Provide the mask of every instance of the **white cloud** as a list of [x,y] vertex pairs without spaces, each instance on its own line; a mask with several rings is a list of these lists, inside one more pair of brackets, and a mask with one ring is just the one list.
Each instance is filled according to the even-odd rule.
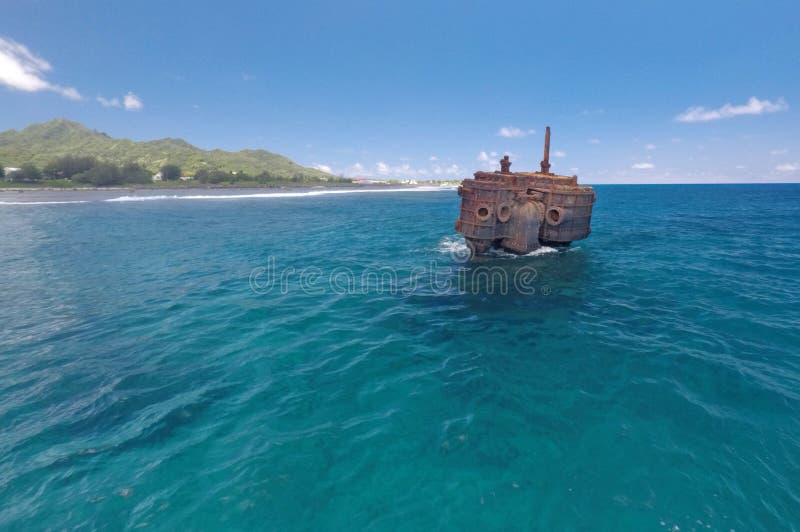
[[57,87],[57,91],[67,98],[74,100],[81,100],[82,98],[79,92],[75,88],[69,87]]
[[123,103],[125,109],[131,111],[137,111],[143,109],[143,103],[139,97],[131,92],[127,92],[129,93],[124,96]]
[[[483,151],[479,152],[477,160],[482,161],[492,161],[499,156],[499,152],[493,150],[491,151]],[[511,152],[505,151],[504,154],[511,156]]]
[[120,107],[120,100],[117,98],[107,99],[101,96],[97,96],[96,100],[104,107]]
[[333,172],[330,166],[322,164],[316,164],[311,167],[326,173],[332,174]]
[[436,179],[452,179],[460,177],[463,172],[462,168],[457,164],[451,163],[443,164],[439,162],[431,162],[429,166],[416,167],[409,163],[400,162],[396,165],[384,160],[375,163],[365,164],[358,162],[348,165],[339,166],[334,164],[330,165],[319,164],[315,163],[312,167],[316,169],[336,175],[343,175],[347,177],[355,177],[381,179],[413,179],[417,180]]
[[531,129],[525,130],[512,126],[508,126],[506,127],[502,127],[498,130],[497,135],[498,136],[506,138],[523,138],[529,135],[535,134],[535,130]]
[[770,150],[770,155],[782,155],[788,153],[788,150],[786,149],[772,149],[774,150]]
[[[0,37],[0,84],[16,90],[27,92],[51,91],[73,100],[82,100],[81,94],[73,87],[64,87],[51,83],[45,79],[45,74],[52,70],[52,66],[44,59],[31,52],[27,47],[12,40]],[[144,108],[140,97],[130,92],[122,98],[106,98],[102,96],[97,96],[96,101],[104,107],[123,107],[127,110],[135,111]]]
[[63,87],[50,83],[44,78],[44,74],[52,70],[51,66],[47,61],[31,52],[27,47],[12,40],[0,37],[0,83],[12,89],[28,92],[36,92],[45,90],[58,93],[67,98],[80,101],[81,96],[76,89],[69,87]]
[[320,171],[335,175],[342,175],[348,177],[372,177],[373,173],[365,169],[365,167],[360,162],[356,162],[351,165],[345,165],[341,166],[335,165],[316,163],[310,166],[310,167]]
[[587,141],[591,144],[599,144],[601,143],[600,139],[596,138],[592,138]]
[[690,107],[684,112],[675,117],[676,121],[689,123],[696,122],[705,122],[745,115],[760,115],[788,110],[788,106],[782,97],[775,102],[768,100],[760,100],[755,97],[751,97],[746,104],[740,105],[733,105],[728,103],[717,109],[707,109],[701,106]]
[[[375,166],[378,175],[382,177],[400,179],[410,179],[424,177],[428,176],[432,171],[425,168],[414,168],[409,163],[405,163],[395,166],[379,161]],[[353,173],[369,176],[369,172],[363,172],[363,169],[358,162],[352,169]],[[446,169],[442,170],[438,164],[433,167],[433,172],[439,174],[446,172]]]
[[654,169],[655,165],[651,163],[647,162],[642,162],[644,163],[637,163],[632,165],[631,168],[634,169],[641,170],[645,170]]
[[651,151],[656,149],[656,145],[651,143],[645,146],[645,150]]
[[[497,151],[480,151],[477,156],[476,160],[480,162],[479,169],[486,171],[492,171],[498,169],[498,162],[500,155]],[[507,151],[503,153],[508,156],[513,158],[513,154]]]
[[558,158],[562,158],[566,157],[566,152],[560,150],[556,150],[552,152],[552,156]]
[[438,157],[431,155],[429,158],[430,161],[438,161]]
[[775,166],[775,170],[781,172],[792,172],[796,171],[800,169],[800,165],[793,163],[786,163]]
[[[96,101],[104,107],[113,107],[117,108],[122,107],[129,111],[137,111],[143,108],[143,104],[140,98],[131,92],[130,92],[121,99],[116,97],[108,99],[102,96],[97,96]],[[198,105],[194,104],[192,107],[195,109],[199,109]]]
[[451,165],[445,169],[445,173],[448,175],[457,175],[459,172],[459,166],[455,164]]

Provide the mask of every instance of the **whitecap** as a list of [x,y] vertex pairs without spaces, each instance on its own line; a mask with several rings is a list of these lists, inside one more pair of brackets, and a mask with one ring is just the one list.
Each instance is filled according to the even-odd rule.
[[456,254],[469,253],[469,249],[465,240],[461,237],[445,237],[440,240],[436,249],[436,252],[450,254],[454,253]]
[[[441,238],[435,251],[445,254],[448,254],[455,258],[469,257],[470,252],[465,240],[463,237],[453,237],[450,236]],[[553,253],[558,253],[560,249],[550,246],[541,246],[541,247],[526,254],[521,255],[509,252],[503,249],[492,247],[486,251],[486,255],[493,258],[510,259],[516,259],[520,257],[530,257],[543,255]]]
[[542,246],[526,254],[521,255],[509,252],[502,249],[494,248],[490,248],[487,253],[489,255],[496,258],[515,259],[522,257],[530,257],[543,255],[553,253],[558,253],[559,249],[549,246]]
[[377,193],[420,192],[426,192],[454,190],[448,187],[426,186],[409,188],[369,189],[329,189],[305,191],[285,192],[256,193],[252,194],[184,195],[124,196],[103,200],[107,202],[125,202],[171,200],[224,200],[247,199],[286,198],[342,194]]
[[552,253],[557,253],[559,250],[556,248],[548,246],[543,246],[523,256],[535,256],[547,254]]

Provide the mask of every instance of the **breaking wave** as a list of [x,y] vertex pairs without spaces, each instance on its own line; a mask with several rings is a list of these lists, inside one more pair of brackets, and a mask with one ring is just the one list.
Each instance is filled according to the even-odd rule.
[[[469,257],[470,251],[463,237],[447,236],[440,240],[435,250],[440,253],[448,254],[457,259],[465,257]],[[522,257],[528,257],[544,255],[559,252],[558,248],[547,246],[543,246],[533,251],[523,255],[519,255],[505,251],[505,250],[492,247],[486,252],[486,256],[495,258],[512,259],[516,259]],[[580,248],[567,248],[566,251],[572,251]]]
[[272,192],[266,193],[214,195],[210,194],[198,195],[163,195],[141,196],[124,196],[103,200],[107,202],[127,202],[169,200],[224,200],[247,199],[278,198],[287,198],[341,194],[378,193],[414,192],[451,191],[453,187],[425,186],[409,188],[371,189],[318,190],[287,192]]
[[445,237],[441,239],[436,249],[437,252],[450,254],[455,253],[469,253],[469,250],[463,237],[451,237]]
[[559,249],[548,246],[541,246],[541,247],[526,254],[520,255],[508,252],[502,249],[495,248],[493,247],[488,250],[486,254],[492,257],[499,258],[516,259],[522,257],[529,257],[543,255],[553,253],[558,253]]
[[552,253],[558,253],[559,250],[556,248],[548,246],[543,246],[523,256],[535,256],[547,254]]

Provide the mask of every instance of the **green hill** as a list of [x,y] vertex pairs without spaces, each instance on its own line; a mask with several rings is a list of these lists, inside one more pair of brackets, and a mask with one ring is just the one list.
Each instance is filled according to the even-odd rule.
[[201,168],[217,169],[230,172],[245,172],[251,176],[266,172],[277,178],[283,179],[300,178],[305,181],[326,181],[335,177],[315,169],[303,167],[283,156],[263,150],[245,150],[234,152],[219,150],[202,150],[181,139],[167,138],[158,140],[139,142],[126,139],[115,139],[104,133],[92,130],[76,122],[60,118],[48,122],[31,125],[20,131],[10,130],[0,133],[0,165],[5,166],[19,167],[27,163],[33,163],[40,167],[61,156],[93,156],[98,159],[119,165],[129,162],[136,162],[155,172],[164,164],[175,164],[181,167],[184,173],[191,175]]

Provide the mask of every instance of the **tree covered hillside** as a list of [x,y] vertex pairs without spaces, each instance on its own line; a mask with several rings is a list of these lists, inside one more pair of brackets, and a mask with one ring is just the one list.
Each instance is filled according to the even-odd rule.
[[183,140],[170,138],[140,142],[124,139],[115,139],[104,133],[92,130],[76,122],[65,119],[56,119],[48,122],[31,125],[20,131],[10,130],[0,133],[0,162],[3,166],[18,167],[33,164],[41,168],[62,157],[90,157],[119,166],[135,162],[155,174],[164,164],[178,165],[187,175],[193,175],[199,170],[214,172],[241,172],[251,175],[268,175],[271,179],[309,182],[323,182],[339,179],[318,170],[301,166],[283,156],[263,150],[245,150],[234,152],[219,150],[203,150],[192,145]]

